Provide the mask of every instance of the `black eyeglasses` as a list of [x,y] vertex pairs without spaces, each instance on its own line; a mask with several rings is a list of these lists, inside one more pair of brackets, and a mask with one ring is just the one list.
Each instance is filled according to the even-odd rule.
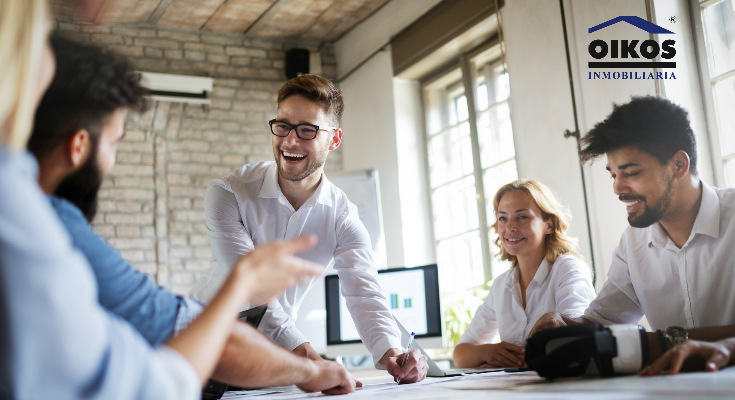
[[317,125],[310,124],[306,123],[293,125],[286,122],[276,120],[275,118],[269,121],[272,134],[281,137],[287,137],[292,129],[295,131],[298,138],[305,140],[311,140],[315,138],[320,130],[326,130],[335,129],[337,128],[329,127],[321,128]]

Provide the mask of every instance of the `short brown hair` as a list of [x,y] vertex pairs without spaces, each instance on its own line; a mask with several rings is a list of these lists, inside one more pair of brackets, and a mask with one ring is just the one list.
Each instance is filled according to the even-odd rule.
[[305,74],[291,79],[281,86],[278,92],[277,103],[279,108],[284,100],[293,95],[299,95],[307,99],[318,103],[336,126],[340,125],[344,109],[344,101],[342,91],[331,81],[321,76],[313,74]]

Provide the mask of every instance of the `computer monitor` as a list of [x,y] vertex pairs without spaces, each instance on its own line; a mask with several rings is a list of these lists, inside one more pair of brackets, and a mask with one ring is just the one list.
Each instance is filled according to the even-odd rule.
[[[378,270],[378,280],[389,302],[389,306],[393,316],[409,330],[415,332],[415,339],[423,348],[434,349],[443,347],[441,314],[437,264],[415,267]],[[326,332],[327,340],[326,355],[332,357],[363,354],[369,354],[361,341],[344,299],[341,295],[339,280],[337,275],[327,275],[325,279],[326,309]]]

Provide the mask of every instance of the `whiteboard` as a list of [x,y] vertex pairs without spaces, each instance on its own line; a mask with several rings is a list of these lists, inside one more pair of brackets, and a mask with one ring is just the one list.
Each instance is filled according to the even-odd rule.
[[380,196],[378,171],[375,169],[362,170],[364,171],[331,173],[327,178],[345,193],[350,201],[357,206],[360,219],[362,221],[371,237],[372,249],[374,253],[374,261],[378,269],[384,269],[387,265],[387,257],[385,247]]
[[[350,201],[357,206],[360,219],[370,235],[375,265],[377,269],[384,269],[387,265],[380,196],[378,171],[374,168],[360,171],[328,173],[327,179],[340,189],[344,191]],[[316,352],[322,354],[326,353],[326,315],[324,278],[322,275],[313,285],[304,298],[298,310],[295,325],[306,337]],[[331,266],[324,274],[328,275],[337,273]]]

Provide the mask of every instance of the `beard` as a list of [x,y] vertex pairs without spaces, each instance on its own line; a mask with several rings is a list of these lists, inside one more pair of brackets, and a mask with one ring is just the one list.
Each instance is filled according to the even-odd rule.
[[97,212],[98,204],[98,194],[104,178],[98,163],[97,154],[97,149],[93,148],[90,156],[80,169],[76,171],[71,175],[64,179],[56,190],[55,195],[71,202],[79,208],[90,223],[92,222]]
[[282,157],[280,153],[281,151],[277,149],[275,152],[276,164],[277,162],[279,176],[289,181],[300,181],[311,175],[325,164],[328,151],[315,154],[315,159],[309,160],[308,154],[306,158],[307,164],[302,172],[295,174],[288,174],[285,170]]
[[661,219],[671,203],[673,178],[669,178],[667,181],[667,186],[663,194],[656,204],[651,207],[647,205],[645,198],[633,196],[620,196],[621,200],[632,200],[639,199],[643,201],[644,205],[644,211],[637,217],[632,214],[628,214],[628,221],[631,226],[637,228],[644,228],[649,226]]

